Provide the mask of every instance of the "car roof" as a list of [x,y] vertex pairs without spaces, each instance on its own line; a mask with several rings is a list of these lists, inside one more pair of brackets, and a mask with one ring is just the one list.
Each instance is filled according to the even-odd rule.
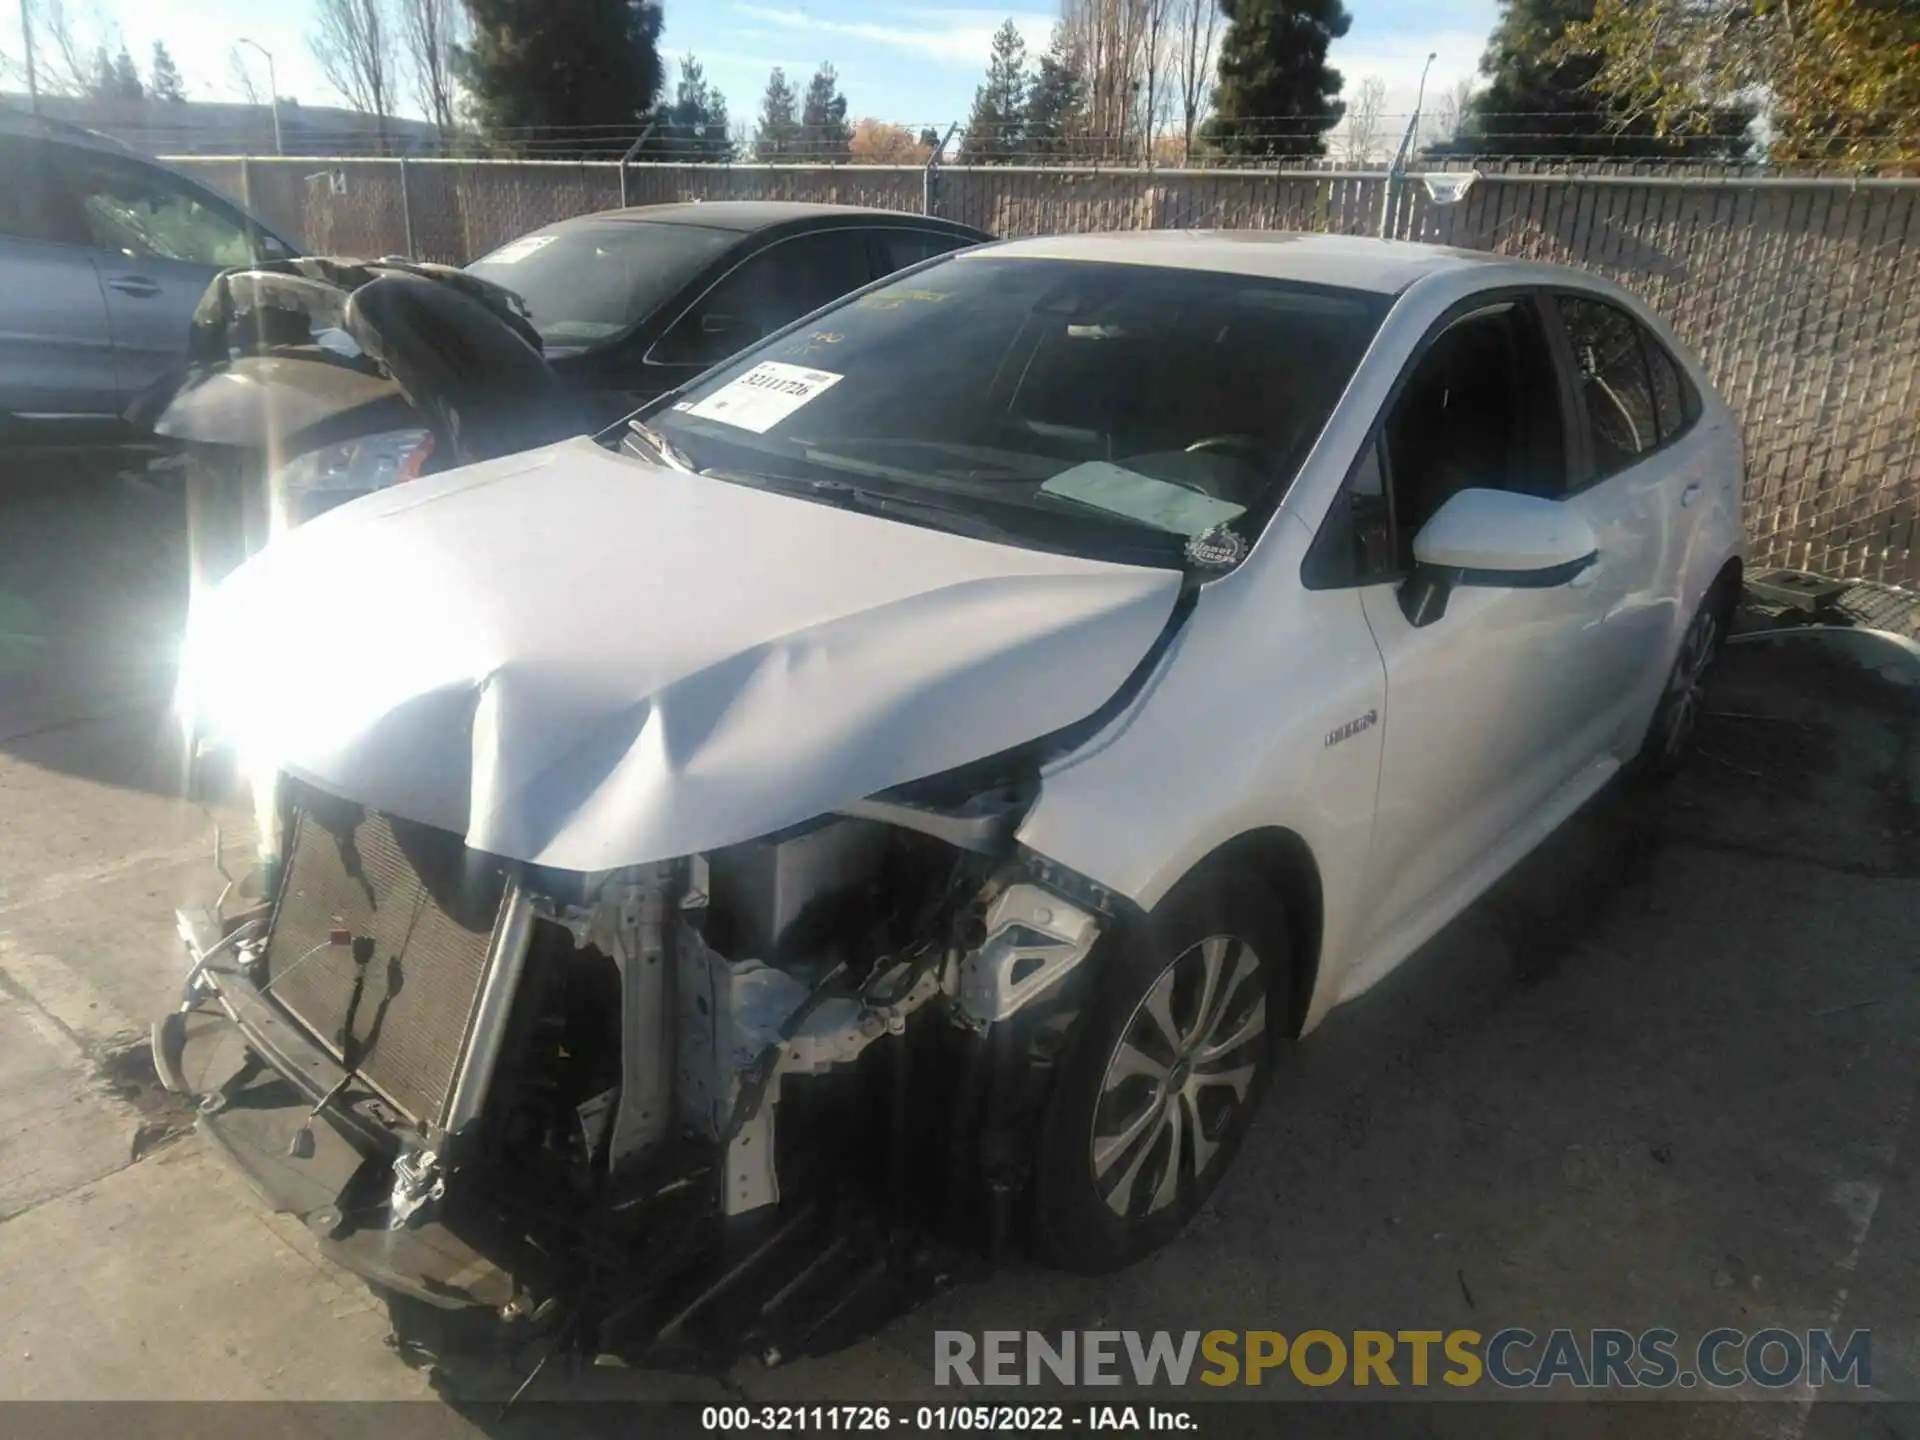
[[1522,262],[1488,252],[1365,237],[1266,231],[1153,230],[1061,236],[1006,241],[961,253],[955,259],[1034,258],[1128,264],[1209,271],[1321,284],[1396,296],[1419,280],[1442,273],[1483,270],[1506,282],[1571,278],[1579,274],[1561,267]]
[[138,159],[152,164],[150,159],[114,137],[66,122],[51,119],[14,108],[10,105],[0,104],[0,134],[37,138]]
[[954,233],[985,234],[968,225],[920,214],[866,207],[796,202],[751,200],[747,201],[702,201],[651,205],[609,210],[571,218],[544,228],[553,229],[584,222],[636,222],[686,225],[748,233],[780,226],[802,227],[809,222],[836,220],[909,224]]

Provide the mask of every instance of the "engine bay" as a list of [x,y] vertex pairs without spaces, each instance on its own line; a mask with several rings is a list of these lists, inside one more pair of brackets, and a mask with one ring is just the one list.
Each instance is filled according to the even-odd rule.
[[[1096,886],[1068,899],[1066,879],[1010,842],[1032,782],[1014,773],[882,799],[742,845],[597,875],[487,862],[442,833],[285,783],[278,803],[286,854],[272,866],[273,900],[201,937],[182,1009],[155,1036],[162,1071],[201,1096],[202,1123],[272,1201],[306,1219],[328,1254],[387,1293],[422,1349],[529,1343],[627,1362],[701,1368],[746,1352],[770,1361],[837,1348],[1005,1252],[1016,1236],[1024,1169],[1055,1057],[1084,994],[1084,962],[1118,917]],[[226,1070],[197,1056],[224,1015]]]

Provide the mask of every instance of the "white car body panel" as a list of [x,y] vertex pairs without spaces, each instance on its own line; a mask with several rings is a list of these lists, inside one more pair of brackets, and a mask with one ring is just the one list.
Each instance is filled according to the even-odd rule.
[[792,826],[884,789],[981,758],[1089,716],[1116,692],[1160,634],[1177,598],[1179,574],[991,544],[646,464],[579,440],[374,493],[292,531],[243,565],[200,607],[184,668],[184,703],[250,758],[367,805],[464,834],[473,849],[532,863],[593,872],[716,848]]
[[[1319,877],[1323,929],[1307,1026],[1384,976],[1586,801],[1638,748],[1689,619],[1740,546],[1742,452],[1736,423],[1691,356],[1633,296],[1578,272],[1423,247],[1324,237],[1247,239],[1174,233],[1025,240],[952,260],[1009,255],[1230,270],[1400,293],[1278,511],[1239,567],[1202,585],[1153,672],[1097,734],[1049,760],[1019,842],[1149,911],[1211,853],[1254,832],[1286,831],[1306,847]],[[371,496],[296,531],[237,572],[197,623],[189,673],[254,750],[342,795],[464,833],[477,849],[568,869],[601,870],[753,838],[1063,728],[1096,712],[1120,691],[1174,614],[1180,576],[966,539],[653,467],[576,442]],[[1437,623],[1410,626],[1392,583],[1312,590],[1301,579],[1307,551],[1415,350],[1440,317],[1482,292],[1535,285],[1589,292],[1627,308],[1685,365],[1704,407],[1693,428],[1638,464],[1563,499],[1594,531],[1597,563],[1559,586],[1458,586]],[[222,685],[216,659],[231,648],[250,660]]]
[[[1307,843],[1319,872],[1323,924],[1316,981],[1304,1028],[1384,977],[1592,797],[1638,749],[1687,624],[1726,563],[1743,555],[1740,524],[1742,458],[1736,422],[1690,354],[1641,302],[1617,287],[1575,272],[1484,257],[1451,266],[1440,259],[1414,279],[1388,316],[1267,532],[1234,576],[1206,587],[1155,683],[1082,754],[1051,769],[1020,840],[1151,910],[1185,874],[1220,847],[1253,830],[1286,829]],[[1486,290],[1541,285],[1591,293],[1623,306],[1660,338],[1685,368],[1704,405],[1696,425],[1648,459],[1564,499],[1596,532],[1599,562],[1569,584],[1549,589],[1458,587],[1441,622],[1415,631],[1400,612],[1395,584],[1313,592],[1299,578],[1304,554],[1421,340],[1450,309]],[[1330,746],[1330,732],[1378,707],[1379,724]]]

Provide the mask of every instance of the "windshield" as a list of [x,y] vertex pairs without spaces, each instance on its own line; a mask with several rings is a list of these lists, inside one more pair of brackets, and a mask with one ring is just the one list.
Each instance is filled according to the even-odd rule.
[[646,418],[642,429],[679,464],[910,519],[1048,548],[1151,564],[1231,563],[1247,552],[1327,420],[1390,302],[1382,295],[1206,271],[992,256],[987,254],[938,262],[840,305],[799,330],[750,349]]
[[553,347],[587,347],[613,337],[644,318],[742,237],[737,232],[692,225],[623,221],[569,224],[519,238],[467,266],[470,272],[514,291],[526,304],[542,341]]

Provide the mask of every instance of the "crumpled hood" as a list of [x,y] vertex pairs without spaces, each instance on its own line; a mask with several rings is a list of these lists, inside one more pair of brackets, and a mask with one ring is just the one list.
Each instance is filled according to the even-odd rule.
[[1167,623],[1180,586],[1178,574],[995,545],[659,467],[577,440],[393,488],[346,505],[279,539],[196,604],[183,663],[181,705],[205,730],[230,737],[254,767],[272,765],[360,803],[464,834],[472,848],[533,863],[586,872],[692,853],[765,835],[896,785],[981,758],[1085,718],[1115,693]]

